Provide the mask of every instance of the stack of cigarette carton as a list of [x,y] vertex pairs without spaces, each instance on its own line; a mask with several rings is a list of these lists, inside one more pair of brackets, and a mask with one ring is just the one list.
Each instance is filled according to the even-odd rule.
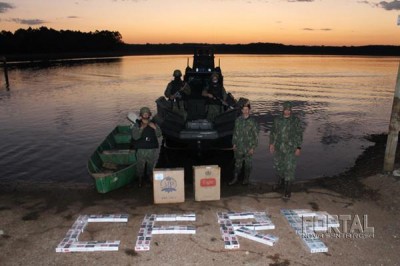
[[161,234],[195,234],[197,229],[193,226],[182,226],[178,225],[164,226],[158,226],[154,224],[158,221],[196,221],[196,216],[193,212],[188,214],[156,214],[146,215],[143,221],[139,230],[135,247],[135,251],[149,251],[152,238],[152,235]]
[[141,225],[137,236],[137,240],[135,246],[135,251],[149,251],[150,249],[150,245],[152,237],[152,231],[154,226],[155,220],[155,215],[153,214],[151,215],[145,215]]
[[[264,230],[275,229],[275,226],[265,212],[218,212],[217,215],[221,233],[225,245],[225,249],[239,249],[240,245],[237,236],[240,236],[246,238],[268,245],[274,245],[278,241],[278,237],[271,235],[266,235],[255,231],[260,230]],[[231,221],[234,220],[240,220],[242,219],[255,219],[255,221],[249,222],[243,222]]]
[[235,230],[236,235],[246,238],[250,239],[257,242],[271,246],[273,246],[279,239],[279,238],[275,236],[270,234],[266,234],[258,233],[257,231],[251,230],[245,227],[238,228],[240,229]]
[[190,213],[186,214],[159,214],[155,215],[155,220],[158,221],[196,221],[196,215],[193,213]]
[[220,230],[224,244],[225,249],[239,249],[240,247],[239,241],[235,233],[235,232],[234,228],[230,219],[220,213],[217,214],[218,218],[218,222],[220,226]]
[[115,215],[80,215],[69,230],[64,238],[58,245],[56,248],[56,252],[60,252],[64,253],[69,252],[81,252],[104,251],[117,251],[119,248],[120,241],[79,241],[79,236],[85,229],[89,222],[127,222],[129,216],[125,214],[117,214]]
[[326,212],[314,212],[310,210],[304,209],[290,210],[292,209],[282,209],[281,212],[285,217],[289,223],[289,224],[301,238],[306,247],[311,253],[328,252],[328,248],[318,237],[315,233],[315,231],[327,230],[330,227],[340,227],[339,223],[334,216],[330,215]]
[[339,221],[338,221],[337,217],[335,217],[326,212],[317,212],[315,218],[314,216],[313,227],[314,231],[328,231],[330,227],[331,228],[336,228],[340,227]]
[[88,218],[88,222],[127,222],[128,220],[128,214],[105,214],[103,215],[89,215]]
[[196,232],[196,228],[193,226],[181,226],[177,225],[179,226],[154,226],[153,229],[152,233],[155,234],[195,234]]

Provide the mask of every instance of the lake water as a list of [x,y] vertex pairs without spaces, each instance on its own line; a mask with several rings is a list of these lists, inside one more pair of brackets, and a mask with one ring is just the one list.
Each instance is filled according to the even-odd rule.
[[[97,146],[117,124],[126,123],[126,114],[130,111],[138,111],[140,106],[146,105],[155,110],[155,99],[163,94],[166,85],[172,77],[173,70],[177,68],[184,70],[188,57],[192,63],[191,56],[133,56],[97,61],[76,62],[72,64],[59,64],[43,68],[9,68],[10,91],[6,90],[3,72],[0,79],[0,182],[18,182],[88,184],[94,183],[86,170],[87,159]],[[216,55],[216,63],[220,62],[224,76],[225,88],[237,98],[244,97],[251,99],[253,113],[260,123],[259,145],[255,152],[252,180],[259,182],[267,182],[274,179],[271,156],[267,151],[268,136],[273,117],[280,112],[280,104],[284,101],[294,101],[294,111],[302,120],[305,128],[302,155],[299,159],[296,177],[301,180],[334,175],[344,171],[353,165],[356,159],[371,143],[363,138],[368,134],[387,133],[398,67],[399,58],[375,57],[240,55]]]

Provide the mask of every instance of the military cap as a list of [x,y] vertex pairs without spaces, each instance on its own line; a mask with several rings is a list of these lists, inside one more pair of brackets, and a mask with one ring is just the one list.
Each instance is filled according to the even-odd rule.
[[151,113],[150,108],[146,107],[142,107],[140,110],[140,115],[144,115],[142,114],[147,113],[151,115]]

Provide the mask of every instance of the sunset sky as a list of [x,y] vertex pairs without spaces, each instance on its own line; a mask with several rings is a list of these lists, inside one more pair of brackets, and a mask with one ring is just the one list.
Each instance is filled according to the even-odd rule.
[[371,0],[9,0],[0,2],[0,29],[13,32],[20,28],[36,28],[44,26],[58,30],[75,30],[85,32],[100,30],[119,31],[125,43],[139,44],[144,43],[228,43],[226,44],[261,42],[280,43],[290,45],[367,45],[371,44],[400,45],[400,27],[397,23],[400,12],[400,0],[377,1]]

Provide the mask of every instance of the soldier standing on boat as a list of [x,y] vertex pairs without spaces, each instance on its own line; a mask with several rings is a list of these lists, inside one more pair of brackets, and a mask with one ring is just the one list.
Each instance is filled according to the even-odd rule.
[[244,178],[242,184],[244,185],[248,185],[251,172],[252,168],[252,157],[256,148],[258,144],[258,140],[259,126],[256,120],[252,117],[250,117],[251,106],[249,101],[246,101],[241,108],[242,115],[235,120],[232,142],[234,151],[235,164],[234,175],[233,179],[227,185],[232,185],[236,183],[244,162]]
[[189,84],[185,82],[181,79],[182,75],[181,71],[176,69],[173,73],[173,75],[174,79],[168,83],[167,87],[164,93],[165,97],[169,98],[168,99],[171,103],[172,107],[172,111],[182,116],[184,120],[186,120],[187,114],[186,110],[185,109],[185,96],[190,95],[191,91]]
[[153,169],[157,159],[157,152],[159,147],[158,138],[161,137],[162,133],[160,128],[155,122],[151,121],[151,110],[147,107],[142,107],[140,110],[139,118],[137,123],[135,123],[132,129],[133,145],[134,149],[136,149],[137,163],[138,186],[141,187],[143,184],[143,179],[145,170],[148,178],[152,181],[153,177]]
[[270,135],[270,142],[269,149],[272,154],[274,154],[274,167],[277,173],[279,179],[278,184],[276,189],[281,189],[284,185],[284,192],[283,197],[288,200],[291,196],[291,184],[295,178],[295,170],[297,161],[297,157],[301,155],[301,146],[303,138],[303,130],[301,126],[300,119],[292,114],[292,102],[285,102],[283,105],[283,110],[282,115],[274,119],[274,121]]
[[207,113],[207,119],[210,121],[214,121],[215,117],[224,111],[224,105],[226,106],[227,95],[226,91],[221,82],[220,75],[216,72],[212,72],[210,79],[210,83],[206,86],[202,92],[202,96],[207,97],[207,104],[208,108]]

